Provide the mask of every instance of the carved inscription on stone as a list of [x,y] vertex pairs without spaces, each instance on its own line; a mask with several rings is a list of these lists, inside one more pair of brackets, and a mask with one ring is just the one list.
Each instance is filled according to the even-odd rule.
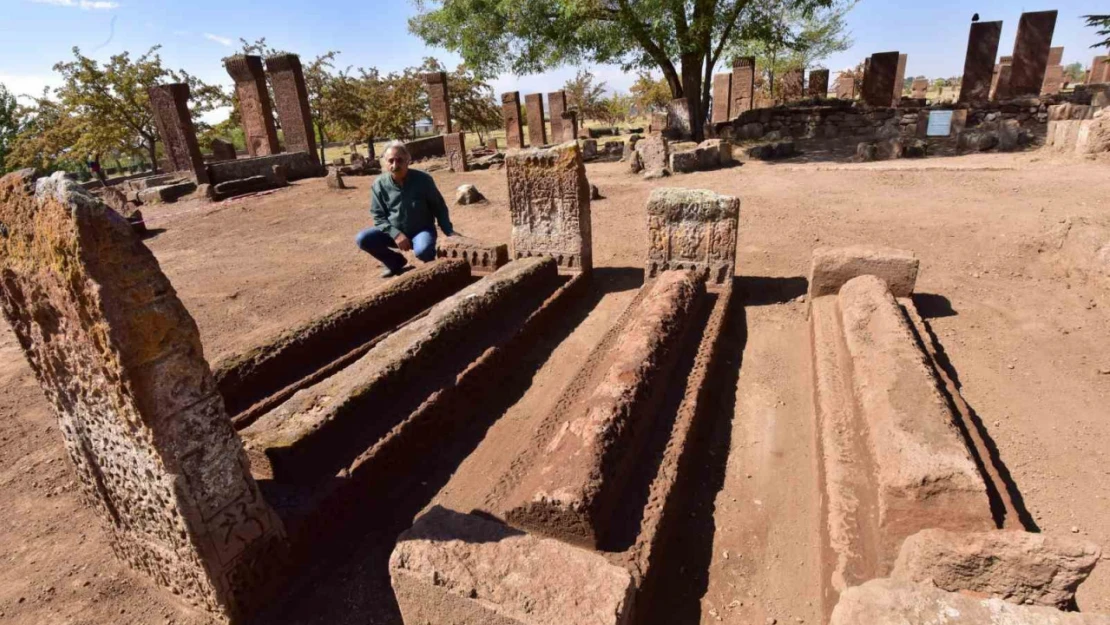
[[524,146],[523,127],[521,120],[520,100],[519,92],[508,92],[501,95],[502,107],[502,114],[506,135],[506,144],[508,148],[521,148]]
[[6,228],[0,240],[0,306],[58,419],[68,454],[75,467],[86,503],[99,512],[116,555],[169,591],[225,620],[250,614],[266,596],[268,574],[279,568],[285,540],[281,523],[262,498],[203,355],[197,327],[153,256],[119,215],[60,174],[33,182],[30,169],[0,178],[0,221]]
[[738,198],[720,195],[707,190],[672,188],[654,189],[647,204],[648,217],[649,245],[645,274],[648,280],[667,270],[694,270],[706,276],[708,287],[722,287],[730,283],[734,276],[736,247],[740,202]]
[[450,104],[446,72],[440,72],[424,73],[424,79],[429,99],[432,116],[433,129],[437,134],[451,133]]
[[202,158],[188,107],[189,86],[183,82],[152,87],[148,93],[155,121],[167,158],[175,171],[184,171],[193,176],[198,184],[208,183],[207,171]]
[[260,156],[277,154],[280,150],[261,57],[246,55],[237,55],[225,59],[225,67],[235,84],[235,93],[238,101],[247,149],[250,156]]
[[467,171],[467,166],[465,140],[465,133],[461,132],[445,134],[444,139],[445,151],[449,167],[451,171],[459,173]]
[[301,63],[298,56],[293,54],[271,56],[265,63],[271,79],[276,107],[281,123],[286,152],[306,152],[313,155],[314,160],[318,160],[316,137],[309,106],[308,95]]
[[730,112],[733,117],[752,109],[754,104],[755,57],[738,57],[733,61],[732,94],[733,101]]
[[516,259],[539,255],[555,257],[561,272],[589,272],[592,268],[592,253],[590,207],[590,191],[581,154],[577,143],[569,142],[546,149],[530,149],[510,152],[506,159],[512,229],[512,257]]
[[525,106],[527,115],[529,143],[532,147],[540,147],[547,144],[547,138],[544,115],[544,110],[542,94],[537,93],[525,95]]

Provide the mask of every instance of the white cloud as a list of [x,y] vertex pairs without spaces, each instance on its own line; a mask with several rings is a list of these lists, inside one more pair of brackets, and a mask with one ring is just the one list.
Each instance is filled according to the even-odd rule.
[[233,44],[233,40],[227,37],[219,36],[214,34],[208,33],[204,33],[203,36],[204,38],[215,42],[227,47],[231,47]]
[[0,73],[0,81],[10,92],[18,97],[24,95],[37,97],[41,95],[44,87],[57,87],[62,83],[56,74],[45,74],[41,75],[33,74],[10,74]]
[[30,0],[34,3],[65,7],[78,8],[85,10],[111,10],[119,8],[120,4],[116,2],[108,0]]

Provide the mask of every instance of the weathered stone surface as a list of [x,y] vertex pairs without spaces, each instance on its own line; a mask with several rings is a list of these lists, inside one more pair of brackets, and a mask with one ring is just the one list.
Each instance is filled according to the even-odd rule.
[[705,277],[711,289],[731,285],[735,271],[736,244],[741,200],[734,197],[719,195],[710,191],[673,188],[659,188],[652,191],[647,204],[648,220],[648,253],[644,277],[650,280],[666,270],[691,270]]
[[543,99],[543,95],[539,93],[525,95],[525,106],[527,118],[528,128],[529,143],[531,147],[540,147],[548,144],[546,130]]
[[560,90],[548,93],[548,113],[550,120],[552,142],[564,142],[568,140],[564,135],[563,124],[563,113],[567,111],[565,91]]
[[456,193],[456,203],[463,205],[468,205],[480,202],[484,202],[486,199],[473,184],[464,184],[457,188]]
[[1025,12],[1021,15],[1016,36],[1010,80],[1010,93],[1013,97],[1032,96],[1039,95],[1042,87],[1058,11]]
[[667,104],[667,126],[664,132],[671,138],[678,138],[687,139],[692,136],[692,132],[691,115],[689,109],[689,101],[685,98],[671,99]]
[[892,105],[892,96],[894,92],[895,82],[900,56],[898,52],[873,53],[870,60],[862,88],[862,100],[870,106],[879,107],[888,107]]
[[117,556],[185,600],[223,618],[247,615],[265,599],[266,575],[278,565],[284,542],[284,531],[249,475],[248,462],[214,385],[195,324],[149,250],[137,238],[125,220],[60,174],[33,182],[30,169],[0,178],[0,221],[6,228],[0,240],[0,305],[56,415],[87,504],[97,510]]
[[332,168],[326,176],[326,184],[328,188],[340,190],[347,188],[342,176],[338,170]]
[[908,54],[899,54],[892,95],[892,105],[899,106],[904,88],[905,72],[908,58]]
[[838,297],[845,343],[852,362],[854,387],[862,423],[866,425],[874,465],[879,534],[878,553],[879,573],[889,570],[905,538],[923,529],[934,527],[956,530],[979,531],[994,529],[986,488],[930,367],[885,280],[872,274],[851,279],[841,288]]
[[448,134],[452,132],[450,109],[450,101],[446,71],[435,72],[425,73],[423,77],[428,95],[432,117],[433,131],[439,134]]
[[197,188],[196,182],[188,181],[174,183],[147,188],[138,192],[138,199],[140,203],[145,205],[150,204],[169,203],[174,202],[182,197],[194,192]]
[[857,144],[856,155],[855,157],[858,162],[868,162],[876,160],[879,158],[879,150],[877,145],[872,142],[861,142]]
[[926,79],[914,79],[911,85],[911,94],[914,99],[923,99],[927,97],[927,92],[929,85],[929,81]]
[[1078,130],[1075,135],[1075,151],[1079,154],[1097,154],[1110,152],[1110,115],[1103,115],[1094,119],[1075,122],[1078,126]]
[[578,136],[578,123],[576,111],[564,111],[562,114],[562,134],[561,141],[565,143],[569,141],[576,141]]
[[652,134],[638,142],[636,146],[636,151],[640,154],[642,168],[650,171],[667,169],[669,162],[669,143],[667,139],[661,135]]
[[732,85],[732,73],[714,74],[712,86],[712,96],[713,100],[711,121],[715,124],[725,122],[731,119],[730,108],[732,101],[731,85]]
[[588,272],[592,269],[592,243],[589,187],[581,154],[577,143],[569,142],[546,149],[532,149],[510,152],[506,158],[512,231],[512,257],[516,259],[539,255],[555,257],[561,271]]
[[690,173],[699,170],[699,157],[696,149],[684,150],[686,151],[672,153],[670,156],[670,161],[669,165],[670,169],[673,173]]
[[285,183],[278,183],[272,175],[257,175],[244,178],[225,181],[213,185],[212,190],[214,199],[225,199],[229,197],[251,193],[255,193],[285,186]]
[[466,146],[465,139],[465,133],[461,132],[454,132],[443,135],[444,146],[449,168],[452,172],[461,173],[468,171]]
[[1086,79],[1086,84],[1098,84],[1110,82],[1110,56],[1101,55],[1095,57],[1092,61],[1091,67]]
[[1059,94],[1066,80],[1064,73],[1064,68],[1060,65],[1049,65],[1046,69],[1045,74],[1040,93],[1042,96]]
[[639,151],[633,150],[628,158],[630,173],[637,174],[643,170],[643,161]]
[[1047,66],[1052,66],[1061,65],[1063,59],[1064,47],[1060,46],[1061,47],[1050,47],[1047,62]]
[[794,141],[775,141],[777,142],[763,144],[749,148],[747,153],[750,158],[761,160],[773,160],[791,157],[797,153]]
[[311,154],[303,152],[277,154],[261,157],[245,158],[208,164],[209,182],[215,184],[257,176],[270,177],[275,164],[283,166],[288,180],[295,180],[326,175],[326,171]]
[[564,409],[562,425],[513,493],[503,517],[509,524],[594,549],[609,531],[617,501],[635,466],[640,463],[646,432],[652,431],[678,351],[677,347],[704,294],[704,285],[692,272],[674,271],[660,273],[651,285],[613,349],[607,369],[593,389]]
[[590,184],[590,193],[591,201],[604,199],[599,190],[597,186],[593,184]]
[[891,579],[909,582],[930,582],[942,590],[982,593],[1018,604],[1034,604],[1064,609],[1073,603],[1076,589],[1090,575],[1101,555],[1101,550],[1094,543],[1069,537],[1013,531],[955,532],[939,529],[927,529],[907,538],[891,573]]
[[506,136],[506,144],[509,149],[518,149],[524,147],[523,125],[521,120],[520,99],[519,92],[508,92],[501,95],[502,109],[502,115]]
[[411,379],[411,371],[436,367],[460,342],[457,335],[467,335],[467,329],[492,318],[513,304],[513,297],[553,282],[556,272],[555,263],[545,257],[518,261],[446,298],[431,308],[427,314],[396,330],[353,363],[330,377],[300,391],[242,431],[254,475],[271,477],[283,482],[307,482],[326,477],[335,470],[336,449],[354,448],[367,449],[373,444],[373,419],[366,419],[362,411],[369,405],[380,411],[386,408],[399,385],[407,383],[413,393],[417,391]]
[[274,96],[274,102],[281,123],[285,152],[309,152],[314,159],[318,159],[316,136],[309,106],[307,89],[299,56],[292,54],[282,54],[269,57],[266,61],[266,67],[269,74]]
[[670,170],[666,168],[662,168],[658,169],[645,170],[642,177],[645,180],[650,180],[659,179],[670,176]]
[[280,150],[261,57],[248,55],[235,55],[224,60],[225,67],[235,84],[235,92],[239,107],[248,152],[250,156],[261,156],[277,154]]
[[210,143],[210,148],[212,152],[212,161],[215,162],[230,160],[235,160],[237,156],[234,145],[230,142],[224,141],[215,137]]
[[840,248],[817,248],[813,253],[809,279],[808,299],[812,301],[816,297],[838,293],[843,285],[850,280],[861,275],[874,275],[884,279],[894,297],[908,297],[912,295],[919,267],[919,261],[912,252],[890,248],[871,246],[852,246]]
[[780,83],[778,87],[780,98],[783,102],[791,102],[802,98],[804,94],[804,68],[796,68],[784,72],[779,79]]
[[105,187],[100,190],[99,196],[103,202],[125,219],[131,224],[133,230],[140,235],[147,232],[147,230],[143,216],[136,203],[129,201],[124,193],[115,187]]
[[186,172],[198,183],[208,183],[207,174],[188,107],[189,86],[183,82],[156,86],[149,89],[148,94],[156,123],[165,153],[174,171]]
[[809,82],[807,90],[808,96],[814,98],[823,98],[827,97],[829,86],[829,69],[814,69],[809,72]]
[[846,590],[832,614],[830,625],[898,625],[921,624],[972,625],[1110,625],[1110,616],[1069,612],[1038,606],[1017,606],[999,599],[983,599],[944,591],[926,584],[910,584],[887,579],[877,579]]
[[852,100],[856,97],[855,88],[855,80],[851,75],[845,74],[838,75],[836,86],[836,97],[840,99]]
[[499,150],[498,141],[496,138],[489,138],[486,142],[486,148],[495,152]]
[[995,66],[995,72],[992,80],[991,99],[993,101],[1006,100],[1012,97],[1010,85],[1012,72],[1012,65],[1008,59],[1013,57],[1002,57],[1003,61]]
[[736,57],[733,62],[732,79],[731,83],[732,93],[732,104],[730,108],[730,114],[734,118],[742,113],[754,109],[755,57]]
[[508,246],[504,244],[489,244],[464,236],[443,237],[437,244],[437,258],[465,260],[470,266],[473,273],[488,273],[496,270],[508,262]]
[[588,160],[596,158],[598,154],[597,145],[597,139],[585,139],[581,141],[581,146],[582,158]]
[[724,156],[721,152],[725,149],[730,149],[728,142],[720,139],[707,139],[698,144],[696,150],[698,157],[698,166],[699,170],[707,170],[714,169],[721,166]]
[[436,135],[412,140],[405,143],[406,148],[412,157],[413,162],[429,158],[446,156],[446,148],[445,135]]
[[417,520],[413,527],[400,536],[389,563],[392,585],[405,623],[454,625],[625,625],[630,622],[635,585],[629,573],[600,555],[550,539],[529,535],[476,515],[461,514],[436,506]]

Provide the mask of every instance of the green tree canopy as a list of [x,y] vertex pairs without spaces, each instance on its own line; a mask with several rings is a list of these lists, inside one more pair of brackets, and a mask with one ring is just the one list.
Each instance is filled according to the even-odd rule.
[[663,110],[671,98],[671,94],[666,80],[662,78],[656,79],[648,71],[640,71],[635,82],[630,89],[633,102],[638,114],[642,115]]
[[567,81],[563,87],[567,97],[567,106],[576,111],[580,122],[590,119],[601,120],[607,115],[607,106],[605,100],[606,83],[598,81],[593,73],[584,69],[579,69],[574,78]]
[[15,96],[10,93],[4,84],[0,84],[0,174],[9,171],[7,164],[7,156],[13,146],[18,130],[18,106]]
[[1083,16],[1086,21],[1086,25],[1090,27],[1096,28],[1096,33],[1104,39],[1090,46],[1091,48],[1104,47],[1110,47],[1110,15],[1087,15]]
[[[460,53],[466,63],[482,73],[493,74],[510,71],[519,75],[540,72],[554,67],[590,63],[614,63],[626,70],[656,68],[661,70],[674,98],[686,98],[692,119],[705,120],[709,107],[711,76],[726,47],[753,18],[754,0],[617,0],[413,0],[420,14],[409,21],[410,30],[428,43]],[[831,4],[833,0],[789,0],[791,8],[806,12]],[[695,138],[702,137],[702,123],[695,123]]]
[[1078,62],[1075,62],[1068,65],[1063,68],[1064,75],[1069,83],[1082,83],[1085,76],[1085,69],[1082,63]]

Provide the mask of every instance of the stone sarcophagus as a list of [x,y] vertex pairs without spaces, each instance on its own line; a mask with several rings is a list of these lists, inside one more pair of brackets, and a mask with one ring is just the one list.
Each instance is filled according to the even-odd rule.
[[734,273],[740,202],[738,198],[720,195],[707,190],[672,188],[657,188],[651,194],[647,203],[649,242],[645,279],[649,280],[668,270],[692,270],[705,275],[708,289],[721,288],[731,284]]

